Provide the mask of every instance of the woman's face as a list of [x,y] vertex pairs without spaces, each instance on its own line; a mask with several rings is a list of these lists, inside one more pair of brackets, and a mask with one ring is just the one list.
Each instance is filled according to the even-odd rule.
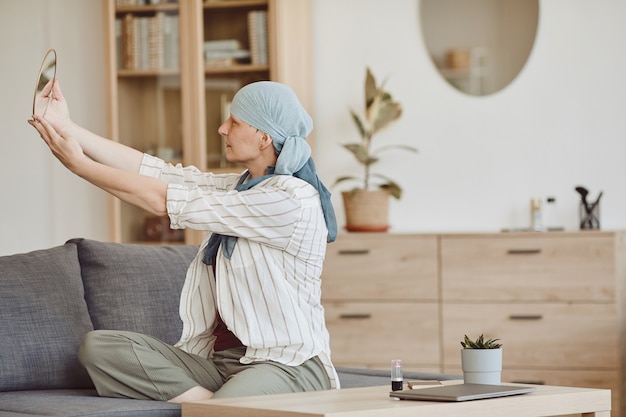
[[259,158],[261,155],[260,143],[264,133],[232,115],[218,128],[218,133],[224,137],[226,148],[226,157],[228,161],[236,163],[241,163],[245,165]]

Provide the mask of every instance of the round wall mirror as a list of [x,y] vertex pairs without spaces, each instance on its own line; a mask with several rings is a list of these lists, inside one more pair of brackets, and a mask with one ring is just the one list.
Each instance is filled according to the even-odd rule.
[[[57,54],[54,49],[48,50],[43,59],[37,78],[33,101],[33,115],[44,116],[48,106],[48,104],[52,97],[52,88],[56,79]],[[45,96],[42,96],[43,89],[46,88],[46,92]]]
[[539,16],[539,0],[421,0],[419,11],[424,42],[434,64],[444,79],[455,88],[469,95],[481,96],[495,93],[506,87],[514,80],[526,63],[535,41]]

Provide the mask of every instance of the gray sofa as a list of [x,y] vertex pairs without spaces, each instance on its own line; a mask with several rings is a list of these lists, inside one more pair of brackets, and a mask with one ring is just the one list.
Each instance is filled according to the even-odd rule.
[[[182,329],[178,314],[178,299],[187,267],[196,253],[198,247],[118,244],[82,239],[74,239],[61,246],[22,254],[0,257],[0,402],[0,417],[60,416],[65,417],[169,417],[180,416],[180,406],[163,402],[104,398],[98,397],[86,372],[77,360],[77,349],[84,334],[93,329],[113,329],[130,330],[150,334],[170,343],[176,342]],[[362,369],[338,368],[343,388],[389,384],[389,372]],[[453,377],[437,374],[407,374],[406,379],[448,379]]]

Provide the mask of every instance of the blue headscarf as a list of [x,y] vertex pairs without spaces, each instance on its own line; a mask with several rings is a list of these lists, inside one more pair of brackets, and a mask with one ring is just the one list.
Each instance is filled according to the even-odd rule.
[[[301,179],[315,187],[319,193],[328,233],[327,242],[335,241],[337,230],[336,218],[330,199],[330,193],[318,176],[311,155],[311,150],[306,140],[313,128],[312,119],[303,107],[294,92],[284,84],[268,81],[262,81],[246,85],[236,93],[230,107],[231,114],[259,130],[270,135],[278,157],[275,167],[269,168],[266,175],[246,183],[243,176],[236,188],[240,191],[250,188],[273,175],[291,175]],[[221,243],[225,256],[229,259],[236,243],[236,237],[230,237],[214,234],[210,239],[203,261],[210,265]]]

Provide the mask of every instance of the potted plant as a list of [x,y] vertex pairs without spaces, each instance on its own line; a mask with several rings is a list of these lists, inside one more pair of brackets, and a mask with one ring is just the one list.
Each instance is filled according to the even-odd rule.
[[502,344],[498,342],[500,339],[486,339],[482,333],[476,340],[471,340],[466,334],[461,344],[463,348],[461,352],[462,367],[464,378],[464,383],[485,384],[497,385],[501,383],[502,359]]
[[418,152],[414,147],[403,145],[388,145],[376,148],[371,145],[375,134],[388,127],[402,116],[402,105],[393,99],[390,93],[384,90],[384,83],[378,84],[369,68],[367,68],[365,82],[365,103],[364,114],[360,115],[352,109],[350,111],[361,138],[360,142],[343,144],[344,148],[351,152],[359,163],[363,166],[363,176],[341,176],[335,181],[334,185],[345,182],[352,182],[357,185],[351,190],[342,193],[346,218],[346,230],[351,231],[385,231],[389,229],[388,214],[389,195],[401,199],[402,189],[398,184],[389,178],[372,170],[373,166],[379,162],[379,153],[393,149],[400,149],[414,152]]

